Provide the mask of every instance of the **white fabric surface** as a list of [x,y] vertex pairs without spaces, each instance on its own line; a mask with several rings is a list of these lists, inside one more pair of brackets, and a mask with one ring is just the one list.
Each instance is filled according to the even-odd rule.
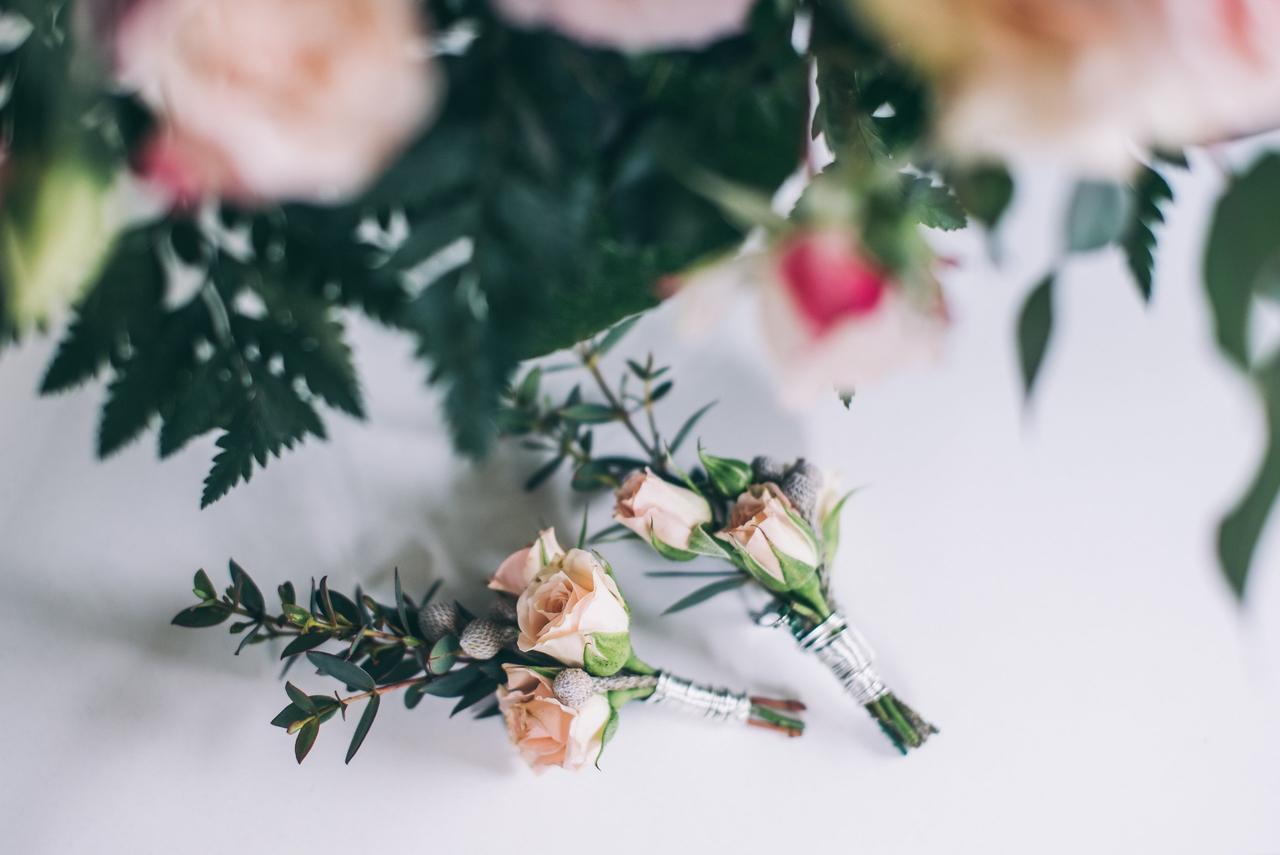
[[[677,343],[669,309],[643,322],[629,348],[652,345],[677,368],[668,424],[712,396],[721,400],[700,431],[714,451],[804,456],[841,469],[848,483],[869,486],[848,505],[835,588],[877,650],[889,684],[943,730],[923,751],[901,759],[815,662],[803,660],[785,635],[750,626],[735,595],[668,619],[657,615],[692,584],[642,578],[659,561],[631,545],[611,552],[635,611],[635,643],[646,658],[696,678],[801,695],[811,706],[808,735],[789,741],[757,730],[719,728],[641,705],[628,708],[600,772],[535,776],[521,766],[497,721],[447,720],[448,702],[428,698],[412,713],[390,701],[351,767],[341,764],[353,723],[326,725],[308,762],[295,766],[288,737],[266,723],[286,702],[272,655],[258,647],[235,658],[226,631],[170,628],[197,566],[222,579],[233,555],[264,586],[328,574],[333,585],[388,592],[396,564],[413,592],[438,575],[466,602],[484,604],[483,576],[545,521],[576,530],[578,513],[561,480],[526,500],[517,485],[535,461],[510,452],[479,468],[454,460],[407,342],[360,323],[353,325],[372,418],[364,425],[331,415],[331,443],[308,443],[205,512],[196,509],[213,442],[205,439],[163,465],[154,460],[154,435],[101,464],[90,453],[101,384],[51,400],[32,396],[51,344],[37,340],[0,358],[0,586],[3,763],[0,808],[6,851],[17,853],[297,852],[342,849],[491,853],[559,848],[610,853],[832,849],[863,853],[1277,853],[1280,837],[1280,539],[1273,527],[1258,558],[1250,603],[1241,611],[1229,598],[1213,561],[1213,525],[1250,476],[1262,443],[1261,416],[1244,383],[1214,355],[1199,279],[1200,241],[1215,177],[1180,178],[1181,203],[1166,232],[1155,305],[1144,312],[1116,252],[1076,263],[1060,285],[1059,330],[1035,405],[1022,409],[1011,334],[1017,304],[1047,262],[1052,192],[1019,203],[1006,271],[993,273],[975,239],[947,242],[962,267],[947,276],[956,324],[943,362],[861,393],[848,413],[830,400],[804,414],[776,410],[749,308],[734,313],[712,341]],[[292,677],[313,690],[329,686],[298,668]]]

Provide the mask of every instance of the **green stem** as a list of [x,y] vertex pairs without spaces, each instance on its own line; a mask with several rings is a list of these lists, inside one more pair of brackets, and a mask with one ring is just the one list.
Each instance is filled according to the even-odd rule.
[[614,394],[599,368],[598,363],[598,357],[584,347],[579,351],[583,364],[593,378],[612,409],[616,412],[620,421],[636,441],[649,459],[653,461],[658,458],[657,450],[649,445],[636,427],[628,411]]

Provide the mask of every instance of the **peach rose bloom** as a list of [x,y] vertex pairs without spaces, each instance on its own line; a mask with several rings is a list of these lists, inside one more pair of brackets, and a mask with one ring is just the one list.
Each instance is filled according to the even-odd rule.
[[572,550],[542,570],[517,600],[517,620],[520,632],[517,642],[520,651],[544,653],[571,667],[582,667],[585,651],[595,633],[616,633],[629,631],[629,616],[615,582],[600,559],[593,553],[579,549]]
[[616,492],[614,519],[648,541],[652,532],[663,544],[686,550],[694,528],[712,520],[711,508],[704,498],[689,489],[674,485],[654,474],[647,466],[643,471],[632,472]]
[[488,588],[516,596],[521,595],[540,571],[564,555],[564,551],[557,541],[554,528],[547,528],[539,532],[538,539],[530,546],[514,552],[503,561],[488,584]]
[[115,25],[115,58],[121,83],[135,90],[162,121],[148,158],[161,167],[154,176],[178,197],[216,193],[241,199],[333,201],[352,196],[371,182],[435,111],[441,89],[417,0],[135,0]]
[[1268,0],[878,0],[850,0],[883,30],[901,52],[931,76],[944,102],[943,140],[961,152],[1002,155],[1038,153],[1098,172],[1112,173],[1132,165],[1132,144],[1179,146],[1267,128],[1280,120],[1280,3]]
[[790,502],[777,486],[771,483],[753,485],[736,500],[727,529],[717,535],[723,539],[736,541],[768,574],[779,582],[785,582],[782,567],[774,550],[811,567],[816,567],[820,562],[815,546],[807,534],[787,513],[791,508]]
[[595,695],[577,709],[568,707],[555,697],[551,679],[527,667],[509,664],[503,664],[507,679],[506,685],[497,688],[497,699],[511,738],[526,762],[538,773],[553,765],[575,771],[595,759],[601,750],[604,729],[610,717],[610,706],[604,695]]
[[497,0],[498,9],[511,21],[526,26],[548,26],[584,43],[630,51],[640,51],[670,48],[695,48],[741,31],[755,0]]

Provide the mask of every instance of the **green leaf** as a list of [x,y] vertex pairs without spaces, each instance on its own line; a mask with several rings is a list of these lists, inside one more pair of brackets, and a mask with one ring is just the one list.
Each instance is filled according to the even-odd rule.
[[303,633],[291,640],[285,647],[279,659],[284,660],[320,646],[330,639],[329,635],[322,633]]
[[1074,252],[1085,252],[1095,250],[1121,239],[1129,222],[1132,198],[1123,186],[1111,182],[1081,181],[1075,187],[1068,211],[1067,224],[1067,247]]
[[558,455],[538,468],[525,482],[523,486],[524,490],[529,491],[535,490],[553,476],[567,458],[565,455]]
[[684,423],[668,446],[669,453],[673,455],[677,452],[683,443],[689,436],[692,430],[705,414],[716,405],[719,401],[713,401],[696,410]]
[[702,603],[722,593],[736,589],[744,585],[749,581],[749,577],[736,572],[733,576],[715,581],[696,590],[682,598],[661,613],[665,616],[685,610]]
[[1130,189],[1134,197],[1133,212],[1120,243],[1143,300],[1149,302],[1152,294],[1153,284],[1154,251],[1156,244],[1155,228],[1164,222],[1163,204],[1173,199],[1172,188],[1160,173],[1145,165]]
[[292,582],[285,582],[277,586],[277,592],[283,606],[296,604],[296,592]]
[[469,666],[428,681],[424,690],[428,694],[440,697],[459,697],[465,694],[469,687],[483,676],[478,668]]
[[285,689],[294,706],[310,714],[316,714],[318,710],[308,695],[289,682],[286,682]]
[[311,713],[301,708],[294,703],[290,703],[269,722],[273,726],[289,729],[298,722],[306,719],[310,717]]
[[976,219],[989,228],[995,228],[1012,200],[1014,193],[1014,182],[1007,169],[1000,165],[983,165],[972,168],[948,173],[948,180],[962,206]]
[[1235,178],[1217,205],[1209,235],[1205,260],[1205,278],[1218,343],[1223,352],[1242,367],[1250,365],[1249,324],[1255,295],[1266,282],[1268,273],[1275,271],[1280,252],[1280,156],[1277,152],[1260,158],[1246,173]]
[[706,453],[700,448],[698,452],[699,457],[711,483],[716,492],[727,498],[735,498],[745,491],[752,483],[753,475],[751,465],[745,461],[729,458],[717,457]]
[[297,762],[301,764],[314,745],[319,732],[319,721],[312,719],[299,730],[295,742],[294,751]]
[[624,666],[631,655],[630,634],[625,632],[594,633],[589,636],[583,652],[584,663],[583,668],[590,674],[597,677],[610,676],[616,673]]
[[232,591],[238,594],[238,602],[255,615],[262,615],[265,611],[265,601],[261,591],[256,584],[237,562],[232,559],[229,563],[229,571],[232,582]]
[[621,321],[610,328],[594,348],[594,354],[598,357],[603,356],[612,350],[635,325],[643,315],[636,314]]
[[618,411],[609,406],[590,403],[580,403],[563,409],[560,414],[564,419],[585,424],[599,424],[617,421],[619,417]]
[[404,701],[406,708],[411,710],[415,708],[420,702],[425,693],[426,687],[430,684],[424,683],[418,683],[411,686],[407,689],[404,697]]
[[921,225],[946,231],[961,229],[967,225],[967,217],[964,209],[950,188],[944,184],[935,184],[930,177],[902,173],[905,203],[914,212],[914,217]]
[[448,715],[452,717],[473,706],[493,694],[497,684],[488,679],[480,681],[468,689],[459,699]]
[[208,575],[203,569],[199,569],[194,575],[193,582],[193,591],[195,595],[203,600],[211,600],[216,599],[218,595],[216,588]]
[[380,695],[373,695],[368,700],[354,733],[344,761],[348,765],[360,748],[372,725],[380,705]]
[[829,567],[834,561],[840,538],[840,516],[846,502],[857,490],[851,490],[841,497],[820,522],[822,537],[823,563]]
[[452,635],[446,635],[434,644],[428,656],[428,670],[433,675],[441,675],[447,673],[453,666],[460,649],[458,639]]
[[1255,378],[1265,406],[1268,432],[1267,446],[1257,472],[1246,493],[1222,521],[1218,530],[1217,550],[1223,572],[1234,594],[1243,599],[1256,549],[1280,491],[1280,354],[1276,354]]
[[310,651],[306,654],[308,659],[320,672],[339,680],[345,684],[367,692],[376,688],[376,683],[371,676],[358,665],[345,659],[330,654],[317,651]]
[[204,604],[187,608],[177,614],[171,621],[173,625],[190,628],[199,628],[215,626],[225,621],[231,614],[230,608],[221,602],[210,602]]
[[1029,398],[1033,391],[1049,345],[1053,324],[1053,294],[1055,274],[1051,272],[1042,279],[1031,292],[1024,303],[1018,319],[1017,332],[1020,365],[1025,395]]

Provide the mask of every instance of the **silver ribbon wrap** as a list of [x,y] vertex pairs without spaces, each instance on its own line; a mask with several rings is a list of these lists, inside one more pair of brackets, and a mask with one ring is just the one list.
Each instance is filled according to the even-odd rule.
[[751,702],[746,694],[696,683],[666,672],[660,672],[653,693],[647,698],[647,703],[668,705],[715,721],[748,722],[751,710]]
[[870,646],[838,610],[820,623],[810,628],[790,614],[784,605],[777,604],[757,617],[761,625],[772,626],[785,625],[802,648],[812,653],[830,669],[846,690],[863,707],[888,694],[888,689],[881,680],[874,666],[874,653]]

